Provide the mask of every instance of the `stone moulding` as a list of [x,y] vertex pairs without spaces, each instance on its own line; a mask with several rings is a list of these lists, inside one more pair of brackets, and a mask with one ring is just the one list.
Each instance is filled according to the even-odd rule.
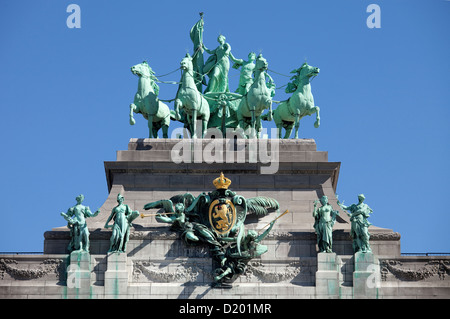
[[40,263],[39,267],[32,269],[23,269],[16,266],[20,263],[14,259],[1,258],[0,261],[0,279],[4,279],[6,273],[16,280],[31,280],[40,278],[50,273],[55,273],[57,278],[60,279],[61,275],[65,270],[63,266],[65,261],[62,259],[46,259]]
[[[223,171],[224,174],[233,175],[254,176],[260,171],[261,167],[267,166],[260,163],[246,163],[241,167],[230,168],[224,169],[221,165],[216,163],[209,164],[201,163],[203,164],[194,163],[185,168],[180,168],[174,163],[174,167],[166,168],[157,167],[153,168],[146,168],[141,166],[140,162],[124,162],[125,164],[121,162],[105,162],[105,168],[107,179],[108,189],[109,193],[114,183],[114,176],[125,175],[129,174],[134,175],[138,175],[142,174],[149,175],[183,175],[187,174],[196,176],[211,175],[216,175],[218,171]],[[289,165],[283,165],[281,162],[276,176],[284,176],[288,175],[301,176],[330,176],[333,189],[336,189],[340,166],[340,162],[318,162],[315,168],[293,168]],[[277,187],[282,188],[291,189],[293,185],[284,185],[282,184]],[[300,184],[295,187],[299,189],[305,187]],[[308,184],[308,189],[312,186]],[[137,167],[132,166],[137,165]]]
[[[156,239],[163,240],[173,240],[178,239],[178,234],[167,230],[156,229],[154,230],[137,231],[135,230],[130,232],[130,240],[152,240]],[[275,231],[269,234],[264,240],[316,240],[316,235],[312,229],[311,233],[307,231],[303,232]],[[370,241],[398,241],[401,237],[398,232],[373,232],[370,237]],[[89,230],[91,231],[90,238],[92,240],[109,240],[111,235],[110,231],[95,229]],[[69,231],[47,231],[44,235],[45,239],[70,239]],[[334,231],[332,237],[336,240],[351,240],[350,233],[346,232]]]
[[446,275],[450,275],[450,260],[432,260],[427,262],[421,267],[419,269],[413,270],[412,269],[403,267],[403,263],[398,260],[392,260],[389,259],[385,260],[381,260],[381,267],[380,271],[382,280],[387,281],[387,274],[390,273],[398,279],[402,281],[418,281],[425,280],[438,274],[440,280],[445,280]]

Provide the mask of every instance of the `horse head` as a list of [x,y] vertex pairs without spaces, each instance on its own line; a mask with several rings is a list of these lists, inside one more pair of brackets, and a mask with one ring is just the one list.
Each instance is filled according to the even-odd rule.
[[143,61],[142,63],[135,65],[131,67],[131,72],[136,75],[140,77],[145,77],[149,78],[152,73],[153,73],[150,67],[146,61]]
[[268,68],[268,63],[266,59],[260,54],[259,54],[256,60],[255,66],[255,70],[261,71],[266,71]]
[[180,65],[181,70],[186,71],[187,71],[190,73],[192,73],[193,69],[192,57],[191,57],[188,52],[185,57],[181,60]]
[[299,78],[305,78],[310,79],[310,78],[318,75],[320,71],[320,69],[309,65],[305,62],[300,68],[298,71],[299,71]]

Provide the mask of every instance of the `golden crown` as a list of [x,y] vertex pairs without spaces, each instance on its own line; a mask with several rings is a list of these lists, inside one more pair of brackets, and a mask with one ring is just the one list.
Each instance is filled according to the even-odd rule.
[[223,173],[223,171],[220,176],[218,178],[214,179],[213,183],[217,190],[218,189],[228,189],[231,183],[231,180],[225,177]]

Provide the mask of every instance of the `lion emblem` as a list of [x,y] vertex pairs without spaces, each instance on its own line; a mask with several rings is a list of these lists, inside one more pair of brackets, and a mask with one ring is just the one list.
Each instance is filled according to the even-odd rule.
[[214,207],[214,211],[213,216],[216,220],[216,223],[215,228],[222,231],[227,229],[229,227],[231,220],[232,214],[229,207],[225,204],[220,204],[222,205],[217,205]]
[[218,199],[211,204],[210,209],[210,213],[209,217],[211,225],[217,233],[222,234],[229,232],[234,225],[236,219],[236,215],[234,205],[228,200],[221,200],[220,203]]

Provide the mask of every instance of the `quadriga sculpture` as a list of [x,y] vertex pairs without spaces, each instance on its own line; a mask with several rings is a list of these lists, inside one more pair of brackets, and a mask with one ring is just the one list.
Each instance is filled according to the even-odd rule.
[[[265,109],[269,109],[268,120],[272,121],[272,91],[267,87],[266,80],[266,73],[268,66],[266,59],[259,55],[256,61],[254,72],[254,80],[246,95],[243,96],[236,113],[240,128],[244,130],[249,126],[251,126],[252,130],[251,136],[254,137],[255,135],[259,136],[261,129],[261,115]],[[247,124],[249,120],[250,125]]]
[[158,138],[158,131],[162,128],[164,138],[168,138],[168,130],[170,123],[170,112],[169,107],[158,99],[159,87],[155,82],[156,78],[152,70],[146,61],[131,67],[131,72],[139,77],[138,89],[135,95],[134,103],[130,104],[130,125],[135,125],[135,120],[133,116],[133,112],[142,114],[144,118],[148,120],[149,136],[151,138]]
[[286,101],[282,101],[273,113],[273,118],[278,130],[278,138],[281,138],[281,132],[283,127],[286,131],[284,138],[286,139],[290,137],[292,130],[295,124],[295,133],[294,138],[298,138],[298,131],[300,123],[300,119],[307,115],[311,115],[316,113],[316,120],[314,125],[317,129],[320,124],[320,108],[314,105],[314,100],[311,91],[310,79],[319,74],[319,68],[311,66],[305,62],[299,69],[292,71],[297,74],[293,78],[293,82],[289,83],[285,93],[293,93],[291,97]]
[[183,72],[182,75],[181,83],[174,102],[175,116],[177,120],[181,121],[180,109],[181,111],[182,109],[186,117],[187,124],[192,138],[197,138],[196,126],[197,119],[202,121],[202,138],[206,134],[208,123],[210,116],[210,110],[208,102],[198,90],[197,87],[194,76],[192,59],[188,53],[186,57],[181,60],[180,67]]

